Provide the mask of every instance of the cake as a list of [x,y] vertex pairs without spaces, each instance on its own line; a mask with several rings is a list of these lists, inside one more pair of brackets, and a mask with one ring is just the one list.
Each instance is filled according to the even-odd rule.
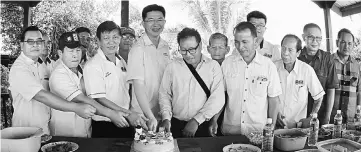
[[136,127],[136,131],[132,148],[134,152],[174,152],[175,146],[174,148],[174,143],[172,135],[170,132],[165,132],[164,129],[158,129],[161,131],[157,132],[147,131],[142,129],[141,127]]

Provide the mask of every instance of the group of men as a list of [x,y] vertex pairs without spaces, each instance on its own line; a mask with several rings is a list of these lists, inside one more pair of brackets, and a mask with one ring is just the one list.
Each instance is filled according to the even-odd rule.
[[211,35],[207,49],[212,58],[202,55],[202,38],[196,29],[185,28],[177,34],[178,51],[182,57],[171,60],[168,44],[160,36],[165,24],[165,9],[161,6],[154,4],[145,7],[142,12],[142,24],[145,30],[145,34],[136,39],[134,30],[127,27],[120,27],[111,21],[102,22],[95,31],[99,48],[94,56],[89,55],[91,30],[82,27],[73,32],[68,32],[61,35],[58,46],[59,60],[53,61],[47,57],[47,48],[49,37],[34,26],[29,27],[23,31],[20,41],[22,52],[12,66],[10,72],[10,90],[14,100],[13,126],[34,126],[42,128],[45,132],[55,136],[125,138],[132,138],[134,134],[134,126],[140,125],[147,130],[156,131],[161,128],[171,132],[174,137],[202,137],[222,135],[248,134],[263,129],[267,118],[271,118],[276,128],[309,127],[310,115],[318,113],[321,124],[331,123],[336,110],[341,109],[345,121],[351,121],[360,102],[360,65],[350,55],[354,42],[354,37],[349,30],[343,29],[338,33],[337,42],[338,50],[334,55],[319,49],[322,38],[321,30],[318,25],[311,23],[304,26],[302,38],[306,45],[302,49],[302,40],[295,35],[288,34],[280,41],[281,49],[265,40],[263,36],[266,29],[267,18],[262,12],[254,11],[247,15],[247,22],[240,22],[234,29],[234,39],[235,51],[226,58],[230,50],[228,39],[224,34],[216,33]]

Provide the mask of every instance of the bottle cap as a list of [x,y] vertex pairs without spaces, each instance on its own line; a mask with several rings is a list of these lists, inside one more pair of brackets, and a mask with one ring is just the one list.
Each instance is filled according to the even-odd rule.
[[358,104],[357,109],[361,110],[361,105],[359,105]]
[[267,120],[267,124],[272,124],[272,118],[268,118]]
[[341,114],[341,110],[337,110],[337,114]]
[[312,118],[317,118],[318,114],[316,113],[315,112],[312,116]]

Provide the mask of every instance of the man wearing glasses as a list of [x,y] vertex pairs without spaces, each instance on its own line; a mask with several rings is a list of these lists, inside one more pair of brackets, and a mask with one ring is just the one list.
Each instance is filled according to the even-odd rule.
[[71,111],[84,118],[87,119],[93,116],[95,112],[95,108],[90,105],[82,103],[69,102],[55,95],[45,88],[43,86],[41,82],[44,81],[44,77],[45,67],[38,62],[38,59],[42,52],[42,48],[44,44],[40,30],[35,26],[31,26],[22,31],[20,44],[22,52],[21,53],[12,66],[9,75],[10,90],[13,98],[13,103],[14,111],[12,121],[12,126],[17,126],[24,127],[29,126],[42,128],[45,134],[49,134],[49,129],[48,125],[50,118],[50,108],[63,111],[69,112]]
[[135,32],[132,28],[128,27],[122,27],[121,30],[121,39],[119,47],[119,54],[127,63],[128,61],[128,56],[130,49],[132,46],[135,40]]
[[[304,26],[302,37],[306,44],[306,45],[301,52],[298,59],[310,65],[314,69],[319,80],[323,88],[327,92],[323,99],[320,110],[318,111],[318,115],[321,125],[329,123],[330,119],[331,112],[334,102],[335,88],[339,88],[339,84],[333,60],[333,58],[329,52],[326,52],[320,49],[321,39],[322,41],[321,31],[320,27],[316,24],[310,23]],[[307,117],[310,116],[314,100],[309,93],[307,111]],[[308,117],[309,121],[312,117]]]
[[[256,48],[260,54],[269,58],[274,62],[278,60],[281,60],[281,54],[279,48],[275,45],[272,44],[264,39],[264,34],[266,30],[266,28],[267,18],[265,14],[259,11],[251,11],[247,16],[247,22],[249,22],[253,24],[256,28],[257,32],[257,39],[256,43],[258,47]],[[234,51],[234,53],[237,53],[239,51]]]
[[147,123],[149,130],[155,131],[157,124],[160,119],[159,112],[159,103],[158,92],[165,68],[170,61],[169,46],[160,36],[161,32],[163,31],[166,20],[165,19],[165,11],[164,7],[154,4],[145,7],[142,12],[142,24],[145,30],[145,34],[133,45],[129,54],[128,62],[127,81],[133,84],[135,95],[132,101],[133,108],[140,112],[143,112],[149,120]]
[[[208,129],[210,119],[221,110],[225,102],[223,80],[223,75],[219,64],[215,61],[207,57],[201,53],[202,47],[201,36],[195,29],[189,28],[185,28],[177,35],[177,41],[179,45],[179,52],[183,58],[176,59],[168,65],[165,71],[159,91],[159,96],[162,119],[163,120],[160,126],[165,128],[169,132],[170,130],[175,138],[184,137],[205,137],[210,136]],[[195,73],[200,77],[200,80],[196,78]],[[203,81],[204,86],[201,85]],[[204,89],[208,91],[209,95]]]

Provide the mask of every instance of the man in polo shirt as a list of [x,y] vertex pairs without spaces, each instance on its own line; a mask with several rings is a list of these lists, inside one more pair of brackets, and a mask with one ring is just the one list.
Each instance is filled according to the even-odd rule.
[[226,58],[222,64],[222,69],[224,76],[226,90],[229,97],[225,110],[224,119],[222,127],[222,133],[225,135],[241,134],[246,135],[253,131],[261,131],[265,126],[267,118],[272,118],[274,125],[277,118],[279,102],[279,97],[282,93],[280,82],[276,67],[269,58],[266,57],[257,52],[255,46],[257,38],[256,28],[251,22],[241,22],[235,27],[234,32],[235,45],[238,52],[238,54],[234,54]]
[[93,48],[91,48],[91,32],[89,28],[83,27],[77,27],[75,31],[78,35],[80,39],[80,43],[81,43],[83,47],[82,46],[82,51],[81,66],[84,66],[86,62],[90,59],[90,55],[88,54],[93,50],[88,50]]
[[45,40],[43,50],[43,52],[39,58],[39,63],[41,63],[45,65],[47,69],[47,72],[49,75],[48,79],[49,78],[52,71],[56,64],[55,64],[56,62],[50,58],[51,45],[52,45],[51,41],[48,35],[44,32],[43,33],[43,39]]
[[71,111],[84,118],[89,118],[94,115],[95,109],[91,105],[80,103],[69,102],[44,89],[41,82],[44,78],[44,74],[45,68],[38,63],[38,59],[42,52],[42,48],[44,44],[40,30],[35,26],[30,26],[23,31],[20,38],[21,53],[12,66],[9,75],[10,90],[13,98],[13,103],[14,111],[12,121],[12,126],[22,126],[24,127],[29,126],[42,128],[45,133],[49,134],[48,124],[50,119],[50,108],[69,112]]
[[[251,11],[247,16],[247,22],[249,22],[253,24],[256,27],[257,31],[257,39],[256,43],[258,44],[256,50],[257,48],[258,53],[269,58],[274,62],[281,59],[281,54],[279,49],[278,46],[272,44],[264,39],[264,34],[266,30],[267,18],[265,14],[259,11]],[[238,51],[234,51],[233,53],[238,53]]]
[[87,95],[94,99],[101,104],[108,108],[118,111],[122,113],[123,125],[115,124],[110,122],[109,118],[96,115],[93,117],[92,124],[92,137],[101,138],[118,138],[122,137],[126,138],[130,138],[134,136],[134,129],[130,127],[125,119],[129,120],[129,121],[132,126],[141,125],[146,128],[145,121],[148,121],[145,117],[138,113],[130,111],[130,98],[128,93],[129,85],[125,80],[126,72],[126,66],[123,60],[117,53],[119,49],[120,37],[120,28],[112,21],[105,21],[98,26],[96,33],[99,46],[98,53],[90,60],[86,63],[84,70],[84,82]]
[[[306,44],[306,45],[301,52],[298,58],[301,61],[305,62],[311,66],[314,70],[322,86],[326,93],[323,99],[320,110],[319,109],[318,115],[321,125],[329,123],[332,109],[334,102],[335,88],[339,88],[339,82],[337,77],[335,68],[333,60],[331,54],[320,49],[319,50],[322,38],[321,30],[318,25],[313,23],[309,23],[304,26],[303,33],[302,37]],[[313,104],[314,104],[314,100],[309,93],[308,101],[307,116],[310,116]]]
[[135,40],[135,32],[132,28],[128,27],[122,27],[121,30],[121,41],[119,47],[119,54],[127,63],[128,61],[128,55],[131,48]]
[[[297,57],[300,53],[302,49],[302,42],[296,35],[288,34],[282,39],[281,44],[281,54],[282,60],[276,61],[275,64],[278,70],[278,75],[279,73],[283,93],[280,97],[281,104],[280,105],[280,111],[277,122],[279,127],[284,128],[285,126],[288,128],[292,128],[305,126],[309,126],[309,118],[306,122],[307,115],[308,91],[311,94],[314,101],[312,109],[312,113],[317,113],[321,105],[322,100],[325,93],[312,67],[307,64],[303,62],[298,60]],[[302,126],[297,122],[302,121]]]
[[[208,132],[209,120],[223,108],[225,98],[224,94],[223,77],[220,65],[215,61],[201,54],[202,47],[201,36],[195,29],[185,28],[177,35],[177,41],[179,45],[179,51],[183,57],[176,59],[168,65],[165,71],[159,91],[160,105],[162,117],[163,120],[160,126],[166,128],[166,131],[171,131],[174,138],[183,137],[202,137],[211,136]],[[189,68],[195,69],[210,92],[209,97],[202,88],[200,84],[192,73]]]
[[[59,40],[59,49],[58,53],[61,57],[60,66],[56,67],[53,72],[50,78],[50,88],[53,93],[69,101],[74,102],[80,102],[90,104],[96,108],[96,114],[104,116],[110,118],[113,123],[123,123],[121,119],[123,117],[118,112],[105,107],[100,104],[90,97],[86,96],[82,74],[83,74],[83,71],[79,64],[82,56],[82,50],[80,49],[81,45],[78,38],[77,33],[73,32],[67,32],[62,35]],[[79,137],[91,137],[91,119],[84,119],[72,112],[64,112],[52,109],[50,125],[50,130],[52,135],[58,136]]]
[[[351,52],[354,47],[354,36],[349,29],[342,29],[338,32],[338,36],[336,42],[338,48],[337,52],[333,54],[338,79],[340,80],[340,88],[335,90],[335,100],[330,118],[334,118],[337,110],[341,110],[343,118],[343,123],[350,121],[352,122],[355,115],[357,105],[361,105],[361,88],[360,65],[351,55],[350,57]],[[331,119],[330,122],[333,123],[333,119]]]
[[163,31],[165,23],[165,11],[164,7],[154,4],[145,7],[142,12],[142,24],[145,30],[145,34],[133,45],[129,54],[128,65],[127,81],[132,83],[134,88],[135,95],[132,101],[132,106],[140,112],[143,112],[148,119],[151,119],[147,123],[149,129],[155,131],[159,119],[161,119],[159,114],[159,100],[158,96],[159,90],[160,85],[164,71],[167,65],[170,61],[169,48],[169,44],[160,37],[160,33]]

